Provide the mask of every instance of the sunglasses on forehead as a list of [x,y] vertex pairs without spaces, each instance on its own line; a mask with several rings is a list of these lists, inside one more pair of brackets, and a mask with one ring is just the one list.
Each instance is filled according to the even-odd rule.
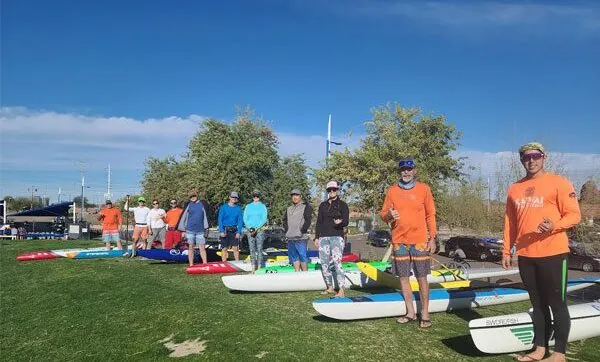
[[544,155],[543,153],[532,153],[530,154],[526,154],[521,156],[521,160],[524,162],[534,160],[536,161],[541,159],[545,156]]
[[405,168],[410,168],[410,169],[414,168],[415,165],[413,160],[401,160],[399,163],[399,167],[400,169]]

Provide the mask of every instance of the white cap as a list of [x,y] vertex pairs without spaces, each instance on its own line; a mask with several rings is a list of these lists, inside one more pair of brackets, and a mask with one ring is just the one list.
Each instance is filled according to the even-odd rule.
[[335,189],[339,189],[338,183],[335,181],[331,181],[327,183],[326,188],[326,189],[335,188]]

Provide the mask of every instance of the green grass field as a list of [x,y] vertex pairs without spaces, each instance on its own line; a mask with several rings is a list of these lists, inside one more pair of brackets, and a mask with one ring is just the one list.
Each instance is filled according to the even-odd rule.
[[[169,360],[170,350],[160,341],[171,336],[173,344],[195,339],[203,343],[204,352],[184,358],[198,360],[320,360],[327,361],[350,360],[358,361],[372,360],[459,361],[475,360],[510,361],[510,355],[486,356],[476,351],[468,334],[467,321],[477,317],[524,311],[530,306],[525,302],[451,314],[441,313],[433,314],[433,328],[421,331],[416,324],[399,326],[392,318],[342,323],[322,318],[312,308],[311,301],[319,297],[317,292],[273,294],[231,294],[222,284],[219,276],[190,276],[184,273],[185,266],[133,259],[77,260],[62,259],[30,262],[17,262],[14,257],[22,252],[35,250],[98,246],[95,242],[28,241],[24,242],[2,241],[0,249],[0,308],[1,316],[0,339],[0,355],[3,361],[30,360]],[[580,361],[598,361],[600,357],[600,337],[570,344],[569,358]],[[349,295],[360,295],[360,291],[349,291]]]

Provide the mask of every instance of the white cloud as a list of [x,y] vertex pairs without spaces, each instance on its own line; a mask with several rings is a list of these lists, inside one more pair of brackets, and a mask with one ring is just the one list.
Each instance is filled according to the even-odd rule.
[[563,4],[551,4],[547,2],[536,2],[464,1],[459,2],[441,1],[404,1],[382,0],[353,0],[341,2],[332,2],[316,6],[325,6],[337,13],[347,15],[354,15],[378,19],[392,19],[420,24],[432,28],[438,26],[448,29],[468,29],[497,28],[506,29],[514,26],[531,33],[536,32],[543,35],[562,33],[577,33],[589,35],[600,35],[600,6],[593,1]]
[[[110,117],[28,110],[23,108],[0,108],[0,173],[2,177],[2,191],[6,194],[21,193],[31,184],[41,185],[51,183],[64,186],[66,181],[51,180],[35,174],[47,175],[57,171],[70,173],[69,177],[75,185],[72,192],[77,192],[78,161],[84,161],[87,173],[97,172],[97,193],[103,190],[105,170],[109,162],[115,174],[115,181],[120,183],[117,187],[125,191],[139,184],[139,178],[144,168],[144,160],[149,156],[164,157],[170,154],[179,155],[186,151],[190,137],[195,134],[204,117],[192,115],[185,118],[169,117],[158,119],[137,120],[124,117]],[[325,137],[321,135],[304,135],[278,132],[280,154],[285,156],[297,153],[303,154],[309,166],[319,167],[325,156]],[[562,153],[551,153],[551,160],[561,165],[576,186],[588,178],[600,176],[600,154]],[[465,164],[475,167],[475,171],[469,172],[474,176],[492,176],[516,154],[509,152],[493,153],[462,149],[455,155],[469,157]],[[343,146],[332,146],[334,150],[359,147],[360,136],[340,135],[333,136],[334,141],[341,142]],[[29,171],[28,176],[11,176],[11,171]]]

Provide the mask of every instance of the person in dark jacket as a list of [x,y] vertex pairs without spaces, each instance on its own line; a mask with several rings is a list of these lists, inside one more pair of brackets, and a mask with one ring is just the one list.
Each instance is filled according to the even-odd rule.
[[326,186],[326,190],[328,194],[328,199],[320,204],[317,217],[315,236],[315,245],[319,250],[319,256],[323,275],[327,289],[321,294],[331,294],[335,293],[335,289],[332,270],[336,275],[336,279],[339,289],[335,296],[340,297],[344,297],[344,288],[345,276],[342,267],[342,258],[344,247],[345,228],[349,222],[349,209],[347,204],[338,198],[339,185],[334,181],[329,181]]
[[293,265],[296,272],[301,271],[307,271],[308,264],[307,245],[309,238],[308,231],[312,221],[312,207],[303,202],[301,193],[299,189],[293,189],[291,192],[292,205],[288,207],[283,217],[283,224],[287,241],[288,253],[289,262]]

